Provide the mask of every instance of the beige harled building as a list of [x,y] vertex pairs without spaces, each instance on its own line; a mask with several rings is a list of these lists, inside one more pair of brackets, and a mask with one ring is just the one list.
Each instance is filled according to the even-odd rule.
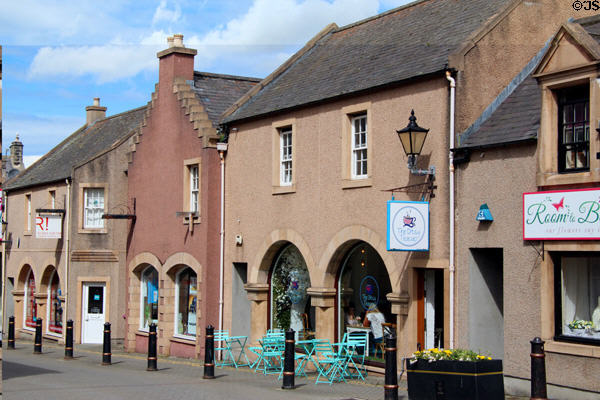
[[[419,347],[469,347],[465,339],[469,328],[462,321],[463,287],[453,283],[464,276],[452,273],[464,264],[458,237],[451,247],[451,225],[461,203],[451,200],[449,149],[455,147],[449,137],[470,127],[522,69],[527,66],[561,24],[579,13],[557,1],[431,1],[420,1],[344,27],[330,25],[226,112],[223,121],[228,132],[228,150],[226,158],[225,259],[226,327],[236,334],[249,334],[254,342],[269,329],[291,327],[303,334],[339,341],[349,331],[362,329],[346,319],[351,306],[361,319],[369,306],[376,305],[384,315],[389,328],[397,334],[400,357],[408,356]],[[429,202],[429,238],[427,251],[393,251],[389,248],[387,201],[400,201]],[[412,109],[419,126],[430,129],[415,168],[424,172],[435,166],[435,178],[408,172],[406,155],[396,132],[407,126]],[[504,366],[510,373],[523,377],[523,371],[512,365],[510,347],[493,356],[509,360]],[[375,345],[369,351],[374,366],[383,359]],[[416,214],[405,214],[404,225],[412,225]],[[530,25],[531,20],[545,20],[544,24]]]

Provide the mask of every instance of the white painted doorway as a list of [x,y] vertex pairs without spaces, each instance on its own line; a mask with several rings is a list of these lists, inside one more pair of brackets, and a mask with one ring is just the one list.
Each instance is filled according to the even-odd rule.
[[105,318],[106,301],[105,296],[106,289],[104,283],[83,283],[82,304],[82,343],[102,343]]

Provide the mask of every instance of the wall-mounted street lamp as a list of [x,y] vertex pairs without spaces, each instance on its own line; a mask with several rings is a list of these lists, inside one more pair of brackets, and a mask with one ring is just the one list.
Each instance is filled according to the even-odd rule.
[[409,118],[409,124],[404,128],[395,132],[397,132],[405,152],[408,157],[408,162],[407,166],[412,174],[417,175],[424,175],[435,176],[435,168],[433,165],[426,170],[421,170],[416,167],[417,158],[420,154],[424,144],[427,134],[430,130],[418,126],[416,122],[416,118],[414,115],[414,110],[411,110],[411,115]]

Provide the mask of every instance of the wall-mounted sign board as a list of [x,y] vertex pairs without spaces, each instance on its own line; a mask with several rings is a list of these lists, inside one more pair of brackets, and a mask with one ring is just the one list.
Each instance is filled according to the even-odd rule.
[[35,224],[36,226],[36,238],[47,239],[60,239],[62,236],[62,215],[37,215]]
[[577,190],[536,192],[523,194],[523,240],[600,240],[600,189],[579,189]]
[[392,200],[387,202],[387,251],[429,251],[429,202],[403,201],[394,201]]

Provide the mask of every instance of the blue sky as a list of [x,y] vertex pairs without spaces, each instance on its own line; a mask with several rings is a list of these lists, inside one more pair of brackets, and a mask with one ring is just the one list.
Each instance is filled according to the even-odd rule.
[[332,22],[342,26],[407,3],[409,0],[152,0],[139,1],[135,0],[74,1],[70,0],[21,0],[14,2],[5,1],[0,10],[0,35],[3,47],[3,115],[3,153],[18,132],[23,143],[26,165],[45,153],[78,128],[85,122],[85,106],[91,105],[93,97],[101,97],[101,105],[108,107],[107,114],[111,115],[147,104],[158,76],[157,52],[167,47],[166,37],[176,33],[183,33],[185,46],[199,50],[195,60],[195,70],[264,78],[328,24]]

